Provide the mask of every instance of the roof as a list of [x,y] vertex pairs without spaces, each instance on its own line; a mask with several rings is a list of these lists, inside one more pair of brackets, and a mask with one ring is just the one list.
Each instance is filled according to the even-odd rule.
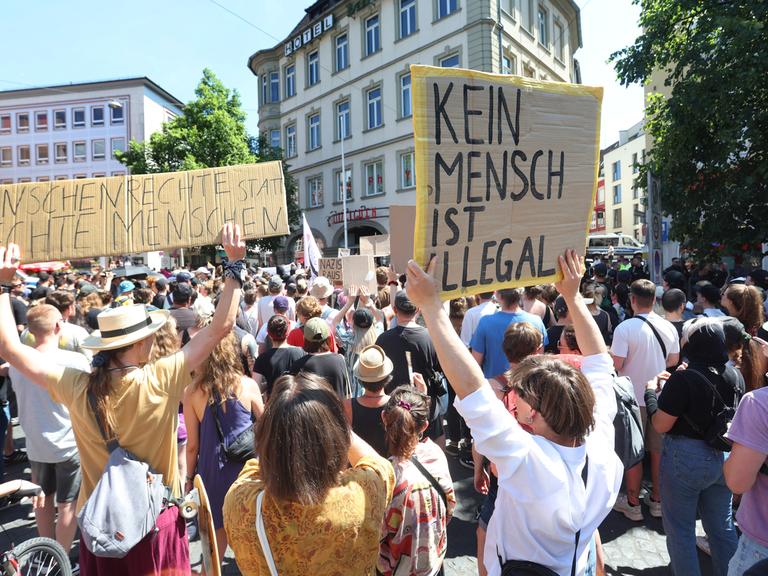
[[147,77],[134,77],[129,78],[114,79],[99,81],[86,82],[63,84],[47,86],[23,88],[7,90],[0,90],[0,100],[12,98],[27,95],[31,93],[46,94],[56,94],[72,92],[79,92],[104,87],[115,86],[113,87],[143,85],[149,88],[173,104],[181,108],[185,105],[178,99]]

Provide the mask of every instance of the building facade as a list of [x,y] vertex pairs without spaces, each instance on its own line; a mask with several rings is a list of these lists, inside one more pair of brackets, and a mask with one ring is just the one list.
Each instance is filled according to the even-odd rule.
[[[580,82],[578,63],[572,56],[581,45],[579,8],[573,0],[319,0],[306,9],[306,15],[286,39],[275,47],[254,53],[247,63],[259,82],[259,129],[273,146],[280,147],[300,190],[298,200],[319,245],[331,254],[344,245],[344,207],[345,195],[349,248],[357,248],[359,237],[389,232],[389,205],[415,205],[414,143],[413,139],[410,64],[469,68],[488,72],[514,74],[545,80]],[[292,256],[301,232],[289,239],[288,252]]]
[[115,151],[125,151],[130,140],[142,141],[161,128],[163,123],[181,113],[182,103],[148,78],[129,79],[5,91],[0,91],[0,184],[125,175],[127,168],[115,159]]
[[597,233],[604,233],[606,229],[605,210],[606,212],[605,195],[605,180],[602,174],[598,180],[597,189],[590,226],[589,230],[590,234]]
[[626,234],[645,244],[646,238],[644,188],[637,186],[640,167],[645,161],[646,140],[642,120],[629,129],[620,131],[619,140],[602,151],[605,194],[605,232]]

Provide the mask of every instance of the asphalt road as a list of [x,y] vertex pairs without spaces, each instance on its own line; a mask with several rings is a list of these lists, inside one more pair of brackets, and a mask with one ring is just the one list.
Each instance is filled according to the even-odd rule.
[[[612,512],[599,528],[606,558],[606,573],[610,576],[672,576],[661,520],[652,518],[645,507],[645,522],[636,523],[626,519],[623,515]],[[474,490],[471,471],[460,466],[456,459],[448,457],[457,500],[457,506],[448,531],[448,550],[445,562],[445,572],[447,576],[463,576],[477,574],[476,553],[476,512],[482,498]],[[17,544],[36,535],[34,520],[31,514],[31,505],[19,505],[0,510],[0,549],[6,550],[12,542]],[[23,477],[29,480],[29,468],[28,464],[7,467],[5,480]],[[225,556],[223,574],[230,575],[240,574],[230,549]],[[194,570],[200,571],[200,541],[191,543],[191,557]],[[711,566],[708,557],[700,552],[700,561],[703,576],[711,576]],[[13,430],[16,447],[24,448],[23,432],[17,425]],[[71,556],[76,559],[77,549],[75,544]]]

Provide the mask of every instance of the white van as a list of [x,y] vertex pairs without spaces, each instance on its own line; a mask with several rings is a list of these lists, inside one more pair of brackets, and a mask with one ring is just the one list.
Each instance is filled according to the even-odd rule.
[[631,236],[623,234],[611,233],[597,234],[588,236],[587,253],[588,256],[604,255],[608,253],[609,247],[613,246],[613,252],[614,256],[626,256],[630,258],[636,254],[640,254],[646,257],[648,253],[648,248]]

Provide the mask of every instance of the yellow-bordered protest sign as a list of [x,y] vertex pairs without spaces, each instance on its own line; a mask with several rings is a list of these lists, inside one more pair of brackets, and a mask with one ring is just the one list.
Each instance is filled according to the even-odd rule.
[[510,287],[552,282],[558,279],[557,257],[567,248],[584,250],[599,170],[599,143],[602,88],[552,82],[461,69],[414,65],[411,69],[414,120],[417,194],[414,257],[423,266],[434,255],[439,259],[436,274],[443,299]]
[[281,162],[275,161],[263,163],[169,173],[0,185],[0,242],[5,245],[12,241],[20,245],[25,261],[46,261],[172,249],[217,243],[222,226],[228,222],[238,223],[245,239],[285,235],[289,233],[285,191]]

